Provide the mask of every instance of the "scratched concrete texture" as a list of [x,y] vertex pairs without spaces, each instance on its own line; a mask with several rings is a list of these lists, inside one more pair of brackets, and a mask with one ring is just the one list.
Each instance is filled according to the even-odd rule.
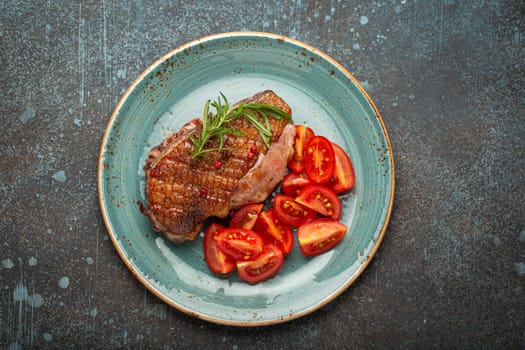
[[[5,0],[0,5],[0,346],[5,349],[60,348],[115,349],[207,348],[222,349],[500,349],[525,349],[525,3],[521,0],[462,1],[458,0],[294,1],[25,1]],[[387,125],[394,151],[397,179],[394,209],[388,231],[376,257],[359,279],[330,305],[303,318],[275,326],[259,328],[226,327],[198,320],[167,306],[144,288],[122,262],[107,235],[98,207],[96,175],[99,147],[107,122],[121,95],[136,77],[158,57],[184,43],[208,34],[242,30],[266,31],[289,36],[311,44],[335,58],[359,80],[374,99]]]

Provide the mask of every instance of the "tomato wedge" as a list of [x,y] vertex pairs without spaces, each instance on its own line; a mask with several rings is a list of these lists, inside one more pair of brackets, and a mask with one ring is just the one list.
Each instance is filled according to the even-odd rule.
[[211,223],[205,231],[203,243],[205,259],[210,270],[218,274],[226,274],[234,270],[236,265],[235,261],[223,253],[217,246],[214,240],[214,236],[220,231],[225,230],[223,226],[217,223]]
[[215,234],[214,240],[220,250],[225,254],[236,261],[249,260],[253,260],[257,258],[262,251],[263,245],[263,239],[259,234],[251,230],[240,228],[227,228]]
[[339,220],[342,212],[342,205],[336,193],[331,189],[323,185],[309,185],[303,189],[295,200],[299,203],[313,210],[318,213],[336,220]]
[[294,147],[294,152],[292,158],[288,163],[288,167],[293,171],[297,173],[300,173],[304,171],[304,165],[303,161],[304,157],[304,150],[306,145],[311,138],[314,137],[314,133],[312,129],[304,125],[295,125],[296,132],[295,136]]
[[317,135],[312,138],[306,145],[303,163],[304,161],[305,172],[310,180],[316,183],[321,183],[329,181],[333,177],[335,166],[335,157],[332,143],[325,137]]
[[272,244],[266,244],[263,248],[262,252],[257,259],[249,261],[241,261],[237,262],[237,266],[239,277],[250,284],[255,284],[274,276],[279,271],[282,266],[284,261],[284,257],[282,252],[279,248]]
[[339,243],[345,235],[348,229],[345,225],[335,220],[324,218],[317,218],[319,219],[314,219],[300,226],[297,231],[300,250],[306,256],[314,256],[325,252],[331,249]]
[[283,179],[281,186],[281,188],[284,193],[294,197],[297,196],[301,189],[307,185],[312,183],[307,177],[305,173],[300,174],[293,172],[289,172]]
[[351,161],[348,155],[338,144],[332,143],[333,148],[335,157],[335,164],[334,173],[328,184],[336,193],[340,193],[346,191],[350,189],[354,186],[355,182],[355,176],[353,166]]
[[273,208],[275,216],[284,223],[290,225],[294,226],[298,226],[302,224],[308,220],[316,216],[316,212],[296,202],[294,198],[283,194],[277,194],[274,198],[274,204]]
[[240,208],[234,212],[232,217],[230,221],[230,227],[239,227],[252,230],[254,227],[258,217],[263,208],[263,204],[254,203],[252,204],[248,204]]
[[265,242],[270,244],[274,244],[281,249],[284,254],[288,254],[293,248],[293,232],[290,226],[280,221],[276,216],[272,208],[261,213],[256,224],[256,231],[262,235]]

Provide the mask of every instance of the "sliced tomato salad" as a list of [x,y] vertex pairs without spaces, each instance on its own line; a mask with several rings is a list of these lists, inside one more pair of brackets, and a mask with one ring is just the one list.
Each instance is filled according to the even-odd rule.
[[239,227],[247,229],[253,229],[261,211],[262,211],[263,205],[262,203],[254,203],[243,206],[234,212],[230,221],[230,227]]
[[324,218],[319,218],[310,221],[299,227],[297,232],[299,245],[302,252],[305,256],[314,256],[325,252],[331,249],[341,241],[348,230],[347,226],[336,220]]
[[267,243],[274,244],[280,248],[284,254],[288,254],[292,250],[293,244],[293,232],[291,227],[277,218],[273,209],[269,209],[261,213],[256,224],[256,231],[260,233],[263,237],[263,240]]
[[229,257],[236,261],[243,260],[252,260],[258,257],[262,251],[263,245],[263,239],[259,234],[251,230],[233,227],[231,228],[227,228],[215,234],[213,239],[220,250]]
[[286,224],[294,226],[299,226],[304,223],[310,219],[314,218],[316,215],[315,211],[303,205],[298,202],[292,197],[287,195],[281,194],[277,194],[274,198],[274,212],[276,217],[280,220]]
[[287,255],[293,250],[295,230],[297,235],[297,241],[302,254],[309,257],[324,253],[341,243],[349,228],[339,221],[342,214],[342,205],[338,195],[352,189],[355,184],[355,175],[353,165],[345,150],[325,137],[315,134],[312,129],[305,125],[295,125],[296,133],[293,147],[294,153],[288,164],[289,172],[285,176],[281,184],[281,193],[275,193],[271,209],[263,203],[251,203],[237,209],[231,213],[229,226],[225,227],[213,222],[205,232],[203,244],[206,261],[211,271],[218,274],[226,274],[236,269],[240,278],[250,284],[255,284],[270,278],[280,270]]
[[321,185],[308,185],[301,191],[295,200],[296,201],[306,207],[320,214],[339,221],[342,211],[342,205],[336,193],[329,187]]
[[307,178],[306,173],[289,172],[283,179],[281,186],[281,188],[284,193],[294,197],[298,195],[301,189],[308,185],[313,183]]
[[323,183],[328,181],[333,177],[335,166],[335,156],[332,144],[326,137],[316,135],[306,144],[306,148],[304,154],[304,168],[307,175],[310,180],[316,183]]
[[355,177],[354,172],[353,165],[348,155],[341,147],[334,143],[331,144],[333,148],[335,157],[335,165],[333,177],[329,180],[329,186],[333,189],[335,193],[339,193],[344,192],[350,189],[354,186],[355,182]]
[[304,171],[304,151],[309,140],[314,137],[314,133],[312,129],[304,125],[295,125],[296,132],[295,136],[294,145],[294,152],[292,158],[288,163],[288,167],[294,172],[299,173]]
[[223,226],[217,223],[211,223],[206,230],[204,236],[203,244],[205,259],[207,263],[209,268],[215,273],[220,274],[226,274],[234,270],[236,265],[235,260],[229,257],[220,250],[214,240],[215,235],[220,231],[225,230]]
[[250,284],[255,284],[274,276],[279,271],[283,264],[284,260],[283,252],[276,246],[272,244],[266,244],[263,248],[262,252],[257,259],[249,261],[237,261],[237,268],[239,277]]

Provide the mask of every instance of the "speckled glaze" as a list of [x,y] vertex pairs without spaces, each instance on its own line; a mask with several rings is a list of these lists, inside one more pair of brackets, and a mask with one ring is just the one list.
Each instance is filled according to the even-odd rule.
[[[165,55],[148,68],[130,87],[115,108],[103,139],[99,161],[98,181],[100,207],[110,236],[116,249],[128,267],[145,286],[168,304],[190,315],[217,323],[241,326],[257,326],[279,323],[305,315],[327,304],[351,285],[367,266],[382,241],[392,209],[394,189],[394,165],[391,146],[384,124],[370,97],[346,69],[325,54],[308,45],[289,38],[266,33],[236,32],[210,36],[186,44]],[[297,247],[287,256],[283,268],[274,278],[254,286],[244,283],[234,274],[222,280],[209,271],[203,257],[202,240],[176,245],[164,239],[162,235],[152,231],[149,221],[140,212],[135,202],[144,200],[144,161],[150,149],[190,119],[201,115],[204,102],[208,99],[215,99],[221,91],[233,102],[265,89],[272,89],[289,103],[293,111],[294,122],[307,124],[317,133],[328,137],[346,149],[353,162],[356,175],[356,187],[341,197],[344,207],[342,220],[350,229],[341,244],[328,253],[312,258],[303,257]]]

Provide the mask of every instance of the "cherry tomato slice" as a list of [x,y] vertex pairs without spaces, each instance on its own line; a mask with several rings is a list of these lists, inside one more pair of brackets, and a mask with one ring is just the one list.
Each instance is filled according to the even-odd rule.
[[306,145],[303,163],[304,161],[305,172],[310,180],[316,183],[321,183],[329,181],[333,177],[335,166],[335,157],[333,148],[331,142],[325,137],[317,135],[312,138]]
[[300,250],[306,256],[314,256],[325,252],[331,249],[339,243],[345,235],[348,229],[345,225],[335,220],[324,218],[317,218],[319,219],[314,219],[300,226],[297,231]]
[[220,250],[225,254],[236,261],[249,260],[253,260],[257,258],[262,251],[263,245],[263,239],[259,234],[251,230],[240,228],[227,228],[215,234],[214,240]]
[[262,252],[257,259],[249,261],[238,261],[237,266],[239,277],[250,284],[255,284],[274,276],[279,271],[283,264],[284,258],[282,251],[274,245],[270,244],[266,244],[263,248]]
[[341,193],[350,189],[354,186],[355,182],[355,176],[353,166],[351,161],[348,155],[338,144],[332,143],[333,148],[335,157],[335,162],[334,175],[327,184],[337,193]]
[[298,226],[311,219],[316,216],[316,212],[296,202],[294,198],[283,194],[277,194],[274,198],[274,204],[273,208],[275,216],[284,223],[290,225],[294,226]]
[[281,188],[284,193],[294,197],[297,196],[302,188],[312,183],[307,177],[305,173],[300,174],[293,172],[289,172],[283,179],[282,183]]
[[218,274],[226,274],[230,272],[234,269],[236,265],[235,261],[223,253],[217,246],[214,240],[214,236],[220,231],[225,230],[223,226],[217,223],[210,224],[205,232],[204,237],[203,243],[205,259],[211,271]]
[[280,221],[276,216],[272,208],[261,213],[256,224],[256,231],[262,235],[265,242],[269,244],[274,244],[281,249],[284,254],[289,254],[293,247],[293,232],[290,226]]
[[331,189],[323,185],[309,185],[303,189],[295,200],[299,203],[313,210],[318,213],[336,220],[339,220],[342,210],[342,205],[336,193]]
[[294,152],[292,158],[288,163],[288,167],[293,171],[297,173],[300,173],[304,171],[304,162],[303,164],[305,146],[312,137],[314,137],[314,133],[312,129],[304,125],[295,125],[296,132],[295,136],[294,147]]
[[248,204],[238,209],[234,212],[232,217],[230,221],[230,227],[239,227],[251,230],[254,228],[256,222],[259,215],[263,208],[263,204],[252,203],[254,204]]

